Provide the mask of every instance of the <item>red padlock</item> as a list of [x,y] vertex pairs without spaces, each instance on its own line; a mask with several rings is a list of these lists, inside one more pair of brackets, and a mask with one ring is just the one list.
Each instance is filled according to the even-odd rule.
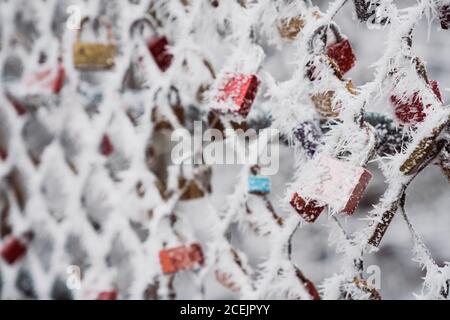
[[450,4],[446,5],[444,5],[439,8],[439,15],[441,27],[442,29],[447,30],[450,28]]
[[108,156],[112,154],[114,150],[114,148],[110,138],[107,134],[105,134],[102,139],[101,146],[101,152],[104,156]]
[[189,269],[193,269],[204,264],[203,254],[200,245],[197,244],[189,246],[181,246],[174,248],[161,250],[159,254],[160,262],[162,269],[165,274],[170,274]]
[[[422,99],[419,92],[415,92],[409,99],[403,99],[394,95],[389,98],[394,108],[397,119],[401,122],[405,124],[412,124],[419,123],[425,120],[426,115],[425,110],[431,106],[430,104],[424,106]],[[442,98],[437,81],[432,80],[429,82],[429,86],[440,102],[442,102]]]
[[7,159],[8,155],[8,153],[6,149],[0,147],[0,158],[3,162],[4,161]]
[[337,211],[345,212],[350,215],[354,213],[373,175],[363,167],[356,166],[344,161],[325,156],[319,158],[317,165],[317,172],[318,178],[315,187],[315,194],[319,198],[315,199],[324,202]]
[[344,161],[325,156],[320,156],[314,163],[314,178],[308,190],[311,194],[311,197],[304,198],[294,194],[291,204],[307,222],[314,222],[323,210],[320,204],[325,204],[337,212],[343,212],[350,215],[354,213],[372,177],[372,174],[364,168],[356,166]]
[[312,300],[321,300],[320,295],[315,286],[310,280],[306,280],[305,282],[305,286],[309,294],[310,295]]
[[319,205],[317,201],[313,200],[309,200],[307,201],[300,196],[295,192],[290,202],[291,206],[295,209],[304,220],[310,223],[314,223],[326,207]]
[[353,52],[352,48],[348,39],[343,39],[343,40],[327,47],[327,54],[337,65],[342,74],[346,73],[355,66],[356,59]]
[[57,69],[57,73],[56,77],[53,82],[52,89],[55,94],[59,94],[64,84],[65,78],[65,71],[64,67],[62,63],[59,63]]
[[151,39],[148,44],[148,48],[160,70],[164,72],[169,68],[172,62],[173,56],[169,52],[167,47],[169,42],[165,36],[159,36]]
[[327,54],[329,58],[333,60],[339,69],[342,75],[343,75],[355,66],[356,58],[350,43],[348,39],[342,36],[338,28],[335,24],[331,24],[330,27],[334,34],[336,39],[336,43],[327,46]]
[[220,89],[221,95],[217,99],[218,102],[229,102],[233,105],[227,105],[227,111],[240,114],[242,117],[246,118],[250,111],[251,106],[253,103],[256,96],[259,82],[255,74],[251,74],[247,75],[243,74],[235,74],[233,75],[228,75],[224,86]]
[[60,61],[56,68],[48,67],[34,73],[32,77],[27,80],[26,85],[33,88],[39,91],[43,91],[48,90],[55,94],[59,94],[63,86],[65,79],[65,70],[63,65]]
[[9,264],[11,265],[13,264],[22,258],[25,254],[27,250],[26,244],[20,238],[13,236],[9,236],[5,241],[3,245],[0,250],[0,254],[5,261]]
[[117,300],[118,294],[117,290],[110,290],[112,291],[107,291],[101,292],[99,293],[96,300]]

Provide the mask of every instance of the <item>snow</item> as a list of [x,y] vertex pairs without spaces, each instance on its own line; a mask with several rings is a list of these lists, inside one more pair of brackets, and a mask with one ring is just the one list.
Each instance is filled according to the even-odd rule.
[[[166,299],[177,298],[312,299],[304,278],[312,280],[325,299],[349,298],[366,299],[375,297],[364,280],[369,280],[368,266],[375,265],[381,269],[381,297],[403,299],[445,299],[449,278],[449,181],[432,160],[423,171],[415,166],[429,159],[410,159],[427,139],[448,145],[449,97],[448,34],[438,28],[438,10],[443,1],[420,0],[416,1],[377,0],[376,21],[358,22],[353,1],[297,1],[280,0],[220,1],[216,9],[209,0],[148,0],[136,2],[90,0],[4,1],[0,2],[0,82],[0,148],[7,148],[7,157],[0,161],[0,209],[8,208],[8,223],[16,236],[31,229],[35,235],[25,258],[13,267],[0,261],[0,298],[31,298],[15,284],[18,277],[33,284],[35,298],[53,298],[54,284],[66,278],[69,265],[79,265],[83,273],[82,290],[71,292],[75,299],[95,299],[98,293],[118,288],[120,299],[141,299],[147,297]],[[189,202],[181,199],[185,190],[178,187],[181,176],[199,183],[202,167],[177,167],[170,162],[170,131],[158,129],[155,115],[175,129],[192,126],[173,114],[179,100],[185,111],[196,109],[201,120],[212,110],[228,110],[227,116],[221,116],[227,141],[235,139],[231,126],[245,119],[233,116],[232,100],[216,101],[229,74],[256,75],[259,81],[258,94],[248,116],[249,123],[264,118],[288,143],[281,147],[279,172],[271,177],[271,194],[257,195],[248,192],[250,165],[213,165],[212,192]],[[93,20],[99,14],[112,23],[112,43],[119,47],[112,70],[78,71],[73,64],[72,50],[78,31],[66,28],[66,7],[76,5]],[[401,144],[398,148],[382,148],[376,139],[383,131],[360,122],[362,112],[376,112],[394,119],[391,95],[404,102],[418,92],[426,109],[424,122],[403,125],[394,122],[385,129],[398,129],[403,138],[390,139]],[[195,271],[182,271],[174,275],[163,275],[158,257],[160,249],[200,242],[205,255],[205,265]],[[356,54],[356,66],[342,76],[323,49],[319,32],[333,20]],[[329,206],[314,224],[307,224],[288,204],[294,192],[319,200]],[[374,177],[353,217],[340,214],[358,174],[367,169]],[[173,59],[169,69],[162,72],[148,52],[146,41],[154,35],[166,36]],[[294,132],[303,123],[312,123],[324,131],[314,156],[297,143]],[[35,84],[36,72],[56,67],[61,52],[66,80],[60,93],[51,92],[47,82]],[[345,163],[331,182],[327,192],[319,192],[317,184],[322,158]],[[281,22],[300,17],[304,26],[292,39],[283,38],[278,31]],[[425,64],[428,80],[438,80],[444,102],[439,101],[413,62],[417,56]],[[145,14],[154,27],[130,38],[130,25]],[[82,39],[107,43],[106,29],[97,34],[86,25]],[[141,86],[137,88],[123,85],[131,64]],[[6,96],[7,91],[24,103],[26,114],[18,114]],[[105,134],[112,140],[113,152],[107,157],[98,150]],[[390,218],[386,211],[397,209],[389,228],[380,225]],[[48,54],[44,68],[37,63],[42,50]],[[22,209],[17,192],[24,194],[25,205]],[[330,43],[336,40],[331,31],[326,30]],[[166,190],[158,189],[161,180],[167,181]],[[413,30],[411,48],[405,38]],[[333,106],[332,116],[326,119],[330,110],[316,110]],[[402,197],[406,189],[406,204],[403,209]],[[391,22],[381,25],[376,23],[386,18]],[[390,154],[376,154],[375,147]],[[353,177],[350,167],[359,172]]]

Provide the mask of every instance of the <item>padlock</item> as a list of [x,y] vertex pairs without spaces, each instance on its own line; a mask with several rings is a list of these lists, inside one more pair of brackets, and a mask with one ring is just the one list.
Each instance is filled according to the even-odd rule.
[[321,212],[319,207],[327,205],[336,212],[343,212],[351,216],[356,209],[373,175],[366,169],[347,162],[326,156],[320,156],[314,163],[315,167],[314,178],[308,189],[309,195],[305,196],[294,195],[291,204],[302,216],[304,215],[306,220],[315,220]]
[[150,52],[153,57],[155,62],[161,71],[164,72],[169,68],[171,64],[173,59],[173,55],[169,52],[168,47],[169,43],[166,36],[157,36],[153,38],[148,42],[148,48]]
[[191,262],[188,253],[188,251],[185,246],[180,246],[182,247],[178,247],[170,249],[165,249],[160,251],[159,256],[161,266],[163,273],[168,274],[175,273],[182,270],[189,269],[191,265]]
[[371,173],[363,167],[356,166],[344,161],[325,156],[318,159],[316,176],[319,178],[315,181],[315,188],[314,193],[317,200],[325,202],[333,209],[340,212],[344,212],[350,215],[354,213],[372,177]]
[[157,34],[157,30],[153,24],[149,19],[144,18],[136,20],[131,26],[130,29],[130,37],[133,38],[135,30],[140,26],[141,28],[141,35],[142,35],[144,25],[148,26],[152,31],[153,35],[146,41],[146,45],[149,52],[152,56],[155,62],[159,69],[163,72],[167,70],[170,66],[173,59],[173,55],[169,52],[168,47],[169,43],[166,36],[162,36]]
[[36,72],[29,78],[25,81],[25,85],[33,91],[40,93],[42,92],[49,91],[54,94],[59,94],[64,84],[65,78],[65,70],[60,57],[56,66],[45,66],[40,70]]
[[358,18],[361,22],[368,22],[373,24],[377,24],[384,25],[389,23],[389,18],[380,12],[379,11],[380,4],[379,0],[354,0],[356,14]]
[[111,155],[114,151],[114,147],[109,136],[110,135],[104,134],[106,135],[103,135],[101,143],[100,148],[101,153],[106,157]]
[[0,161],[5,161],[8,157],[8,133],[7,129],[3,126],[2,120],[0,120]]
[[[424,121],[426,116],[426,109],[430,108],[431,104],[424,105],[423,100],[423,93],[419,92],[414,92],[410,97],[403,97],[407,94],[400,94],[401,96],[395,93],[391,95],[390,100],[394,110],[397,120],[404,124],[412,125]],[[416,57],[411,60],[415,65],[416,72],[420,80],[428,87],[429,91],[433,93],[437,101],[438,102],[442,103],[442,97],[437,82],[433,80],[429,81],[425,66],[419,58]],[[402,79],[404,75],[400,73],[400,74],[394,71],[396,86],[403,86]],[[410,38],[406,38],[408,46],[411,46]]]
[[298,35],[305,25],[305,21],[301,15],[287,18],[282,18],[278,20],[277,27],[278,31],[281,37],[290,40],[294,40]]
[[226,105],[225,110],[220,109],[216,110],[223,113],[228,113],[239,114],[241,117],[246,118],[255,99],[259,84],[257,77],[253,74],[246,75],[241,73],[236,74],[229,74],[225,76],[224,82],[220,89],[220,95],[216,99],[217,102],[222,103]]
[[304,284],[305,287],[312,300],[321,300],[320,294],[319,293],[316,287],[311,280],[306,280]]
[[192,270],[199,267],[204,265],[204,257],[201,246],[196,243],[189,246],[181,246],[169,249],[164,249],[159,252],[159,257],[161,266],[163,273],[168,274],[172,274],[184,270]]
[[332,23],[331,22],[330,27],[337,41],[334,44],[328,45],[326,49],[328,57],[334,61],[339,69],[342,75],[346,74],[355,65],[356,59],[352,48],[348,38],[344,37],[340,32],[336,24]]
[[27,246],[25,241],[20,237],[12,236],[8,236],[5,240],[0,250],[0,254],[5,262],[11,265],[18,261],[26,254],[27,250]]
[[439,16],[441,27],[442,29],[447,30],[450,28],[450,4],[447,4],[440,7],[439,8]]
[[306,222],[313,223],[318,218],[325,208],[327,206],[321,205],[315,200],[306,200],[300,196],[295,192],[290,202],[291,205],[297,212]]
[[[414,124],[419,123],[424,121],[426,116],[426,109],[432,106],[429,104],[424,106],[422,98],[419,92],[415,92],[412,96],[407,99],[393,95],[389,98],[394,108],[396,117],[401,123],[408,124]],[[442,103],[442,97],[438,85],[437,81],[431,80],[428,85],[438,100]]]
[[81,33],[84,26],[90,20],[87,16],[81,22],[76,41],[73,46],[73,56],[75,69],[84,70],[98,70],[109,69],[113,67],[115,58],[117,51],[117,46],[112,43],[112,37],[111,26],[107,25],[106,26],[108,33],[108,38],[107,43],[91,42],[85,42],[81,40]]
[[422,139],[416,147],[411,154],[404,162],[401,166],[400,169],[401,172],[406,175],[411,175],[417,173],[420,168],[426,161],[435,148],[436,140],[446,125],[442,124],[432,130],[431,135]]
[[260,195],[264,195],[270,193],[271,189],[271,182],[269,177],[253,175],[249,175],[248,180],[248,192],[251,194]]
[[[349,40],[340,33],[338,26],[334,23],[330,23],[329,25],[323,25],[316,29],[308,42],[308,50],[311,55],[322,57],[322,54],[326,54],[331,63],[329,62],[332,67],[338,69],[338,73],[337,77],[340,78],[346,73],[355,65],[356,59],[351,46]],[[311,81],[316,80],[313,76],[315,67],[310,61],[307,66],[307,74]],[[331,30],[335,38],[335,43],[329,44],[328,40],[328,30]],[[319,50],[315,48],[318,42],[323,46]],[[319,36],[320,40],[316,41]]]
[[117,290],[113,290],[109,291],[106,291],[100,292],[97,296],[96,300],[117,300],[118,294]]
[[5,161],[8,157],[8,150],[7,152],[6,148],[0,147],[0,160]]
[[[327,91],[320,93],[315,94],[311,96],[311,100],[313,103],[316,109],[321,116],[325,118],[334,118],[339,117],[342,106],[342,101],[335,99],[336,93],[334,90],[327,90]],[[358,93],[349,79],[345,84],[345,89],[348,93],[352,95],[356,95]]]
[[307,121],[299,123],[293,132],[294,136],[300,144],[305,151],[309,157],[313,157],[319,145],[319,141],[321,137],[321,133],[320,129],[316,124],[311,121]]

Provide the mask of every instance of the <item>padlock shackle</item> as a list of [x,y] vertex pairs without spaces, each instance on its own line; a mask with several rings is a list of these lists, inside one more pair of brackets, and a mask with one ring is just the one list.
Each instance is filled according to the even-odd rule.
[[[105,19],[101,19],[101,17],[99,20],[100,24],[104,26],[107,30],[107,38],[109,43],[112,43],[112,27],[111,23],[105,21]],[[77,42],[81,42],[81,35],[83,28],[85,25],[87,23],[91,21],[91,18],[87,16],[83,18],[80,23],[80,28],[78,29],[76,38]]]
[[417,57],[416,57],[412,59],[412,60],[415,65],[416,70],[418,75],[424,80],[426,84],[430,84],[430,83],[425,66],[421,59],[420,59]]
[[[174,105],[173,106],[170,102],[172,93],[175,93],[176,100],[176,104],[181,105],[181,98],[179,92],[179,90],[173,85],[171,85],[168,92],[167,93],[166,98],[168,102],[169,106],[173,107]],[[157,102],[158,101],[158,97],[163,90],[164,89],[160,88],[155,92],[153,99],[153,101]]]
[[[135,32],[136,28],[140,25],[148,25],[155,35],[157,34],[157,31],[155,27],[150,20],[144,17],[136,20],[130,25],[129,35],[132,40],[134,37]],[[143,28],[142,30],[141,28],[141,36],[142,34]]]
[[[172,107],[181,105],[181,99],[179,91],[174,85],[171,85],[167,94],[167,101],[168,101],[170,106]],[[171,102],[171,96],[173,92],[175,95],[175,100],[176,105],[173,105]]]
[[205,66],[208,70],[212,78],[212,79],[216,79],[216,75],[213,65],[205,58],[203,58],[202,61]]
[[333,33],[335,37],[337,42],[340,42],[344,40],[344,37],[343,37],[341,32],[337,24],[333,22],[330,23],[330,28]]
[[361,166],[365,166],[370,159],[376,147],[377,141],[376,133],[375,128],[371,125],[367,123],[364,123],[364,128],[366,129],[368,137],[367,147],[367,151],[365,159],[362,160],[360,164]]
[[319,27],[316,29],[311,37],[308,42],[308,51],[311,53],[315,52],[314,51],[314,42],[317,37],[321,35],[322,37],[323,47],[323,51],[327,47],[327,43],[328,37],[327,32],[329,27],[330,28],[334,35],[338,43],[345,39],[344,38],[341,33],[336,23],[332,22],[328,25],[323,25]]
[[315,52],[314,51],[314,42],[317,37],[320,36],[322,37],[322,41],[324,44],[324,49],[325,47],[327,38],[326,33],[327,26],[323,25],[322,25],[313,32],[313,34],[308,41],[308,51],[311,53]]

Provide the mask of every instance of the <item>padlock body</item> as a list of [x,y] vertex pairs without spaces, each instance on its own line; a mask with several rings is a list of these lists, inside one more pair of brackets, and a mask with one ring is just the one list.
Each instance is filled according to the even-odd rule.
[[314,94],[311,98],[315,108],[322,117],[327,118],[335,118],[339,116],[342,105],[340,101],[336,101],[335,96],[335,91],[329,90],[322,93]]
[[313,157],[319,145],[319,141],[321,136],[321,134],[319,130],[315,124],[309,121],[303,122],[299,124],[293,132],[294,136],[308,155],[309,157]]
[[248,179],[248,189],[249,193],[253,194],[262,195],[270,193],[271,189],[271,185],[270,178],[268,177],[250,175]]
[[162,72],[166,71],[170,66],[172,62],[173,56],[169,52],[167,47],[168,43],[167,37],[163,36],[161,37],[156,37],[150,40],[148,44],[148,48],[153,57],[155,62]]
[[259,83],[256,75],[252,74],[248,75],[240,74],[233,75],[229,75],[224,85],[221,89],[221,95],[216,99],[220,102],[224,102],[232,104],[227,106],[227,111],[229,112],[236,113],[245,118],[247,117],[250,111],[251,106],[253,103],[256,96]]
[[108,135],[104,135],[102,139],[100,149],[101,149],[101,153],[105,156],[110,156],[114,151],[114,147],[109,136]]
[[101,292],[99,293],[96,300],[117,300],[117,298],[118,294],[116,290],[111,290],[113,291],[109,291]]
[[32,77],[27,81],[26,85],[33,91],[40,93],[44,91],[49,91],[55,94],[59,94],[63,86],[65,79],[65,70],[62,64],[58,64],[58,65],[55,69],[49,68],[44,69],[34,73]]
[[26,246],[20,239],[13,236],[7,238],[0,251],[0,254],[4,260],[5,261],[9,264],[11,265],[13,264],[24,256],[27,250]]
[[372,177],[372,174],[364,168],[353,165],[347,162],[326,156],[323,156],[318,159],[316,177],[314,184],[314,193],[315,199],[325,203],[338,212],[342,211],[350,215],[354,213],[363,195],[366,188]]
[[277,25],[280,36],[285,39],[294,40],[300,32],[304,27],[305,23],[304,19],[300,16],[295,16],[297,17],[284,18],[279,20],[278,25]]
[[296,192],[293,196],[290,202],[291,205],[303,219],[307,222],[312,223],[316,221],[325,208],[325,206],[318,204],[318,202],[314,200],[307,200],[302,197]]
[[195,180],[192,179],[188,180],[182,177],[179,180],[179,189],[185,189],[180,198],[181,201],[193,200],[202,198],[206,195],[205,194],[202,189]]
[[350,43],[348,39],[343,39],[343,40],[331,45],[327,47],[327,53],[328,57],[334,61],[338,67],[342,75],[343,75],[353,68],[355,64],[356,60],[353,50]]
[[314,161],[314,172],[312,176],[311,182],[307,189],[308,194],[304,196],[294,195],[290,203],[305,219],[314,221],[320,213],[320,206],[316,203],[327,205],[334,211],[346,213],[350,215],[354,213],[373,175],[363,167],[356,166],[344,161],[326,156],[322,156]]
[[[419,123],[424,121],[426,116],[426,109],[432,105],[424,105],[422,98],[418,92],[415,92],[411,97],[406,99],[401,97],[391,96],[390,101],[394,108],[396,117],[401,123],[406,124],[414,124]],[[442,102],[442,97],[438,85],[437,81],[430,81],[430,86],[433,92],[437,96],[438,100]]]
[[159,254],[160,262],[162,270],[165,274],[170,274],[178,272],[184,270],[191,270],[204,264],[204,257],[200,244],[193,244],[189,246],[181,246],[174,248],[161,250]]
[[86,70],[111,69],[114,65],[114,61],[117,51],[117,47],[112,44],[91,43],[85,42],[76,42],[73,47],[73,53],[74,65],[77,69]]

